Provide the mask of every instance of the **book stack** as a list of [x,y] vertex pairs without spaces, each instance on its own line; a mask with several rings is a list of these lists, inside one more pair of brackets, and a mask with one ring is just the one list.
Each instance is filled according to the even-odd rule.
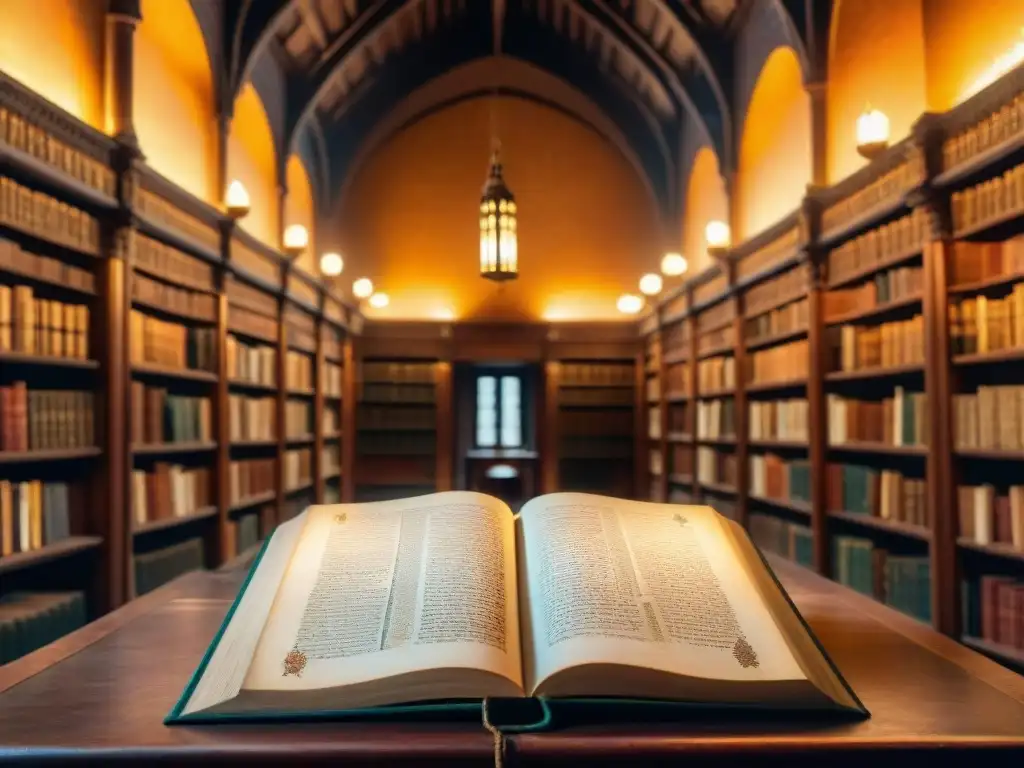
[[875,546],[870,540],[849,536],[834,536],[833,541],[833,558],[835,579],[841,583],[878,600],[906,614],[930,623],[931,619],[931,579],[929,558],[922,556],[894,555],[886,550]]
[[731,398],[715,399],[697,402],[697,437],[703,439],[735,438],[735,401]]
[[[434,384],[434,364],[427,363],[365,362],[363,366],[363,379],[367,382],[391,382],[401,384]],[[623,382],[613,380],[609,377],[616,376],[616,370],[622,366],[592,366],[599,371],[590,372],[591,365],[567,365],[563,371],[563,380],[569,384],[593,384],[610,385]]]
[[1024,126],[1024,99],[1017,95],[997,110],[989,114],[983,119],[949,137],[943,142],[942,151],[943,168],[948,170],[975,157],[1018,135]]
[[954,193],[951,197],[951,204],[954,235],[959,236],[995,223],[1007,218],[1020,215],[1024,210],[1024,165],[1019,165],[1006,171],[1001,175]]
[[20,244],[0,237],[0,270],[18,276],[33,278],[40,281],[86,293],[93,293],[96,288],[96,280],[91,272],[50,257],[23,250]]
[[875,443],[888,446],[927,446],[929,435],[929,424],[927,416],[927,401],[925,393],[907,392],[901,387],[896,387],[893,397],[875,401],[857,400],[830,393],[827,398],[829,445],[841,446],[853,443]]
[[[564,363],[561,367],[561,384],[568,386],[632,387],[634,382],[633,366],[618,364]],[[432,367],[428,364],[374,364],[385,367],[388,372],[396,372],[398,376],[387,376],[383,379],[412,383],[433,383]],[[367,379],[378,379],[368,370],[366,374]]]
[[713,396],[717,393],[731,391],[736,387],[735,358],[731,357],[719,357],[705,360],[698,362],[698,391],[703,396]]
[[289,391],[306,392],[312,391],[313,386],[313,360],[309,355],[289,349],[286,354],[285,365],[286,385]]
[[968,450],[1024,450],[1024,385],[1004,385],[1000,386],[979,386],[975,393],[957,394],[953,396],[954,436],[957,449]]
[[671,460],[671,473],[681,478],[692,478],[694,473],[694,453],[692,447],[676,444],[671,446],[670,454]]
[[828,348],[831,370],[849,372],[875,368],[884,368],[907,365],[923,365],[925,349],[922,315],[917,315],[905,321],[895,321],[875,326],[867,327],[848,325],[828,329]]
[[[276,303],[271,299],[270,316],[231,302],[229,313],[229,329],[234,332],[258,339],[269,345],[277,344],[278,324],[276,317]],[[260,306],[263,300],[271,298],[240,283],[229,283],[229,301],[235,302],[231,292],[243,289],[247,299],[251,299],[253,304]]]
[[960,485],[957,489],[959,535],[962,540],[983,546],[999,544],[1020,552],[1024,552],[1024,485],[1011,485],[1005,494],[999,493],[993,485]]
[[284,457],[284,486],[286,490],[293,490],[308,484],[312,482],[312,451],[307,448],[286,451]]
[[[744,308],[747,318],[760,321],[777,313],[781,316],[801,310],[793,309],[802,303],[804,307],[804,323],[806,323],[806,294],[810,279],[809,267],[805,263],[750,288],[744,295]],[[769,333],[782,332],[781,328]]]
[[688,435],[692,433],[692,420],[690,417],[690,406],[687,404],[674,404],[669,407],[668,416],[668,429],[670,434],[681,435]]
[[277,432],[276,427],[276,399],[272,397],[258,398],[231,394],[229,398],[229,425],[231,441],[267,441],[276,439]]
[[762,550],[780,555],[807,568],[813,568],[813,534],[810,527],[788,521],[772,516],[755,513],[750,514],[749,528],[751,539]]
[[690,352],[690,336],[689,325],[684,322],[678,322],[663,330],[662,342],[659,346],[659,358],[662,351],[666,358],[670,357],[674,359],[687,358]]
[[963,299],[950,307],[950,335],[953,354],[977,354],[1024,347],[1024,283],[1017,283],[1009,295],[999,299],[980,295]]
[[713,354],[719,352],[731,351],[735,343],[735,329],[733,325],[726,325],[726,326],[713,329],[701,333],[698,342],[698,354],[701,355]]
[[181,466],[157,463],[152,471],[136,470],[132,472],[131,501],[135,525],[167,519],[187,517],[212,503],[212,471],[208,468],[186,468]]
[[217,299],[213,294],[185,289],[146,277],[137,273],[132,280],[132,299],[145,306],[172,312],[197,321],[211,323],[216,321]]
[[876,273],[870,280],[855,287],[828,291],[824,295],[824,310],[825,322],[833,322],[848,314],[902,300],[921,296],[922,288],[923,269],[919,266],[907,266]]
[[233,505],[242,503],[250,498],[274,491],[276,487],[275,459],[260,459],[256,460],[231,461],[229,471],[230,498]]
[[649,473],[653,476],[659,477],[664,473],[663,458],[661,452],[657,449],[653,448],[649,450],[648,469]]
[[331,477],[341,473],[340,447],[336,445],[329,445],[322,448],[321,459],[321,471],[324,477]]
[[54,641],[84,626],[87,621],[86,599],[84,591],[61,593],[11,592],[0,597],[0,665],[13,661]]
[[30,189],[4,176],[0,181],[0,224],[23,231],[40,239],[67,247],[91,256],[100,256],[100,226],[96,218],[78,209],[41,192]]
[[701,484],[710,485],[723,485],[735,487],[737,480],[737,464],[735,455],[717,451],[713,448],[707,447],[697,447],[697,456],[698,480]]
[[746,321],[745,332],[747,344],[757,343],[765,339],[778,335],[804,330],[808,327],[809,319],[809,304],[805,298],[750,318]]
[[661,422],[662,410],[660,406],[653,406],[648,409],[648,437],[653,440],[660,440],[662,436]]
[[130,316],[130,342],[129,347],[130,359],[133,364],[154,364],[171,368],[210,371],[215,371],[216,329],[187,327],[148,316],[132,309]]
[[805,460],[786,460],[771,453],[749,457],[749,494],[753,497],[784,502],[790,501],[810,504],[810,463]]
[[338,435],[341,429],[340,424],[340,416],[338,410],[333,408],[324,408],[322,416],[322,425],[323,435],[328,438]]
[[292,401],[285,402],[285,434],[288,439],[299,439],[312,436],[313,430],[313,411],[312,404],[307,401]]
[[225,344],[228,380],[272,387],[276,386],[276,349],[265,345],[247,344],[228,333]]
[[914,212],[853,239],[832,250],[828,257],[828,276],[831,284],[841,283],[875,267],[879,267],[904,256],[909,256],[920,250],[925,239],[927,225],[923,209],[917,208]]
[[131,426],[132,445],[155,445],[171,443],[212,441],[212,427],[211,404],[209,398],[168,394],[166,388],[150,387],[138,381],[132,381],[130,390]]
[[1024,652],[1024,583],[1019,578],[1003,575],[983,575],[979,578],[962,581],[962,602],[964,634],[976,638],[980,638],[991,644]]
[[12,351],[23,354],[80,359],[87,359],[89,355],[89,310],[87,306],[40,298],[35,295],[31,287],[20,285],[12,287],[0,284],[0,352]]
[[751,353],[747,359],[747,383],[757,384],[804,379],[807,377],[809,360],[808,343],[805,339]]
[[671,365],[666,368],[666,397],[670,398],[677,397],[689,397],[691,394],[691,383],[690,368],[688,363],[681,363]]
[[950,272],[949,279],[952,287],[982,283],[989,280],[1010,276],[1024,276],[1024,235],[1018,235],[1004,241],[989,242],[953,241],[949,268]]
[[858,465],[828,464],[828,509],[832,511],[865,515],[924,528],[928,527],[926,489],[925,480],[905,477],[895,470],[879,470]]
[[329,362],[325,362],[322,369],[322,377],[321,388],[324,396],[337,399],[342,397],[342,370],[341,366]]
[[192,538],[185,541],[166,547],[134,556],[134,563],[136,595],[141,596],[186,573],[204,568],[204,559],[203,540],[199,538]]
[[784,400],[770,401],[750,401],[749,406],[749,438],[754,441],[763,440],[806,441],[809,435],[808,422],[808,403],[804,397]]
[[156,275],[197,290],[210,291],[214,286],[214,271],[212,265],[181,252],[159,241],[141,234],[136,234],[136,248],[134,256],[133,266],[136,270]]
[[[661,379],[655,376],[647,379],[646,384],[646,399],[648,403],[656,403],[660,401],[661,397]],[[595,395],[602,390],[594,390]],[[616,397],[613,393],[612,398]],[[620,399],[626,400],[620,396]]]
[[94,446],[94,393],[85,391],[29,390],[24,382],[15,382],[11,385],[0,387],[0,451],[18,452],[82,448]]
[[67,483],[57,482],[0,480],[0,554],[5,556],[19,552],[28,552],[53,544],[71,536],[71,517],[86,499]]

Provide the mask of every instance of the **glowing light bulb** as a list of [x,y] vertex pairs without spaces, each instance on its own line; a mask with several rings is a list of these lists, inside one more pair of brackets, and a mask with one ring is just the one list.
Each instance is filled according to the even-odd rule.
[[869,105],[857,119],[856,128],[857,151],[864,157],[869,159],[877,155],[888,147],[890,132],[889,119],[885,114],[876,109],[871,109]]
[[681,253],[671,252],[665,254],[661,262],[661,270],[664,275],[672,277],[681,275],[688,269],[688,263],[686,259]]
[[342,257],[336,252],[328,252],[321,255],[320,263],[320,270],[323,275],[330,276],[337,276],[341,274],[343,270],[344,264]]
[[376,309],[381,309],[387,307],[389,303],[389,296],[385,293],[377,292],[370,296],[369,300],[369,304]]
[[709,249],[724,249],[729,247],[730,241],[730,230],[728,225],[721,221],[717,220],[712,220],[706,225],[705,234],[707,245]]
[[225,194],[225,206],[229,215],[235,219],[239,219],[247,215],[250,209],[251,203],[249,195],[244,185],[238,180],[233,180],[228,187]]
[[663,281],[660,275],[653,273],[649,273],[642,276],[639,282],[639,289],[644,295],[653,296],[661,292],[663,285]]
[[304,251],[308,245],[309,239],[308,232],[304,226],[300,224],[294,224],[287,227],[284,233],[283,240],[284,250],[290,254],[296,255]]
[[643,308],[643,298],[632,294],[624,294],[617,300],[617,309],[624,314],[636,314]]
[[368,278],[363,277],[355,280],[352,287],[353,295],[357,298],[362,299],[370,297],[374,291],[374,287],[372,281]]

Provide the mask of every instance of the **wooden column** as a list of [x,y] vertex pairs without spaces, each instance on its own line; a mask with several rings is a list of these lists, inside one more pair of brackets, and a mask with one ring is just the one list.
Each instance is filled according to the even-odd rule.
[[827,95],[827,82],[823,80],[819,82],[810,82],[805,84],[805,88],[808,94],[810,103],[811,131],[811,137],[810,150],[811,154],[812,184],[819,186],[826,186],[828,173],[827,164],[828,157],[827,150],[828,146]]
[[438,492],[451,490],[453,474],[453,458],[455,449],[453,399],[453,379],[451,362],[441,361],[434,364],[436,407],[436,430],[437,439],[436,452],[435,487]]
[[357,391],[357,364],[354,349],[354,341],[352,335],[346,335],[343,347],[343,372],[341,414],[341,499],[342,503],[352,503],[355,498],[355,456]]
[[[273,515],[273,525],[275,526],[282,521],[285,499],[285,453],[287,448],[285,419],[288,385],[286,376],[287,336],[285,312],[286,302],[283,288],[278,297],[277,379],[276,407],[277,441],[275,476],[276,482],[276,503]],[[282,286],[287,286],[287,265],[282,265]]]
[[140,0],[109,0],[106,16],[105,102],[107,131],[123,145],[138,148],[138,143],[133,120],[133,82],[134,36],[136,26],[141,20]]
[[[659,346],[659,364],[657,373],[659,384],[659,396],[656,405],[659,410],[659,438],[656,444],[662,463],[662,472],[659,479],[658,492],[658,500],[664,503],[668,503],[669,489],[669,484],[668,480],[669,472],[667,431],[668,427],[668,404],[666,396],[667,382],[667,367],[665,363],[664,335],[661,328],[655,331]],[[644,444],[650,447],[649,432],[649,417],[646,409],[641,415],[643,431],[646,439]]]
[[321,293],[320,306],[320,315],[315,321],[315,353],[313,386],[314,390],[313,407],[313,429],[314,439],[312,459],[313,463],[314,497],[315,504],[323,504],[325,485],[323,456],[324,442],[323,422],[325,403],[323,388],[325,368],[325,357],[324,344],[325,322],[322,318],[323,310],[323,301]]
[[698,359],[698,333],[697,316],[692,307],[693,297],[691,292],[688,304],[690,308],[690,315],[683,321],[689,324],[689,355],[690,397],[687,411],[689,427],[688,434],[690,438],[690,449],[692,460],[692,491],[695,504],[703,501],[703,497],[698,478],[697,410],[699,390]]
[[[749,512],[749,493],[748,409],[746,391],[746,353],[744,341],[744,297],[738,293],[733,297],[726,300],[735,302],[735,315],[733,328],[736,383],[734,399],[735,451],[737,466],[736,503],[736,519],[743,527],[747,527]],[[730,286],[735,282],[734,277],[730,278]]]
[[[555,492],[559,490],[559,442],[560,438],[559,399],[560,362],[553,360],[547,360],[544,365],[544,376],[542,412],[541,473],[541,493]],[[639,378],[642,380],[642,370]],[[635,458],[635,468],[638,466]],[[638,385],[638,389],[643,385]]]
[[[213,438],[216,442],[214,473],[215,503],[217,507],[217,539],[218,565],[226,562],[237,554],[234,527],[229,519],[230,497],[230,417],[227,355],[228,315],[229,309],[226,292],[226,267],[217,267],[215,278],[218,291],[216,317],[216,351],[217,381],[213,403]],[[230,244],[230,228],[226,227],[224,251],[228,251]]]
[[[646,388],[647,384],[646,357],[647,339],[635,358],[634,371],[634,484],[636,498],[645,498],[650,494],[651,478],[648,446],[647,399]],[[557,421],[558,405],[558,386],[556,381],[553,392],[555,414],[552,420]],[[558,435],[554,439],[554,459],[557,473],[558,459]]]

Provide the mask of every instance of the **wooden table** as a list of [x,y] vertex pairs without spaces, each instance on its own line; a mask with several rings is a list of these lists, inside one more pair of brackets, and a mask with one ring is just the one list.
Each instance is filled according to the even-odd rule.
[[[191,574],[128,605],[60,641],[0,669],[0,761],[41,762],[73,758],[108,763],[162,758],[169,763],[286,761],[289,765],[316,760],[352,765],[419,763],[443,766],[494,765],[491,734],[473,723],[400,725],[341,723],[316,725],[165,727],[160,723],[180,693],[215,632],[244,574]],[[1024,679],[908,618],[784,561],[772,560],[780,578],[873,717],[864,722],[812,722],[790,719],[727,722],[696,718],[674,723],[594,725],[545,734],[516,736],[508,739],[506,765],[622,765],[660,758],[703,767],[732,757],[737,765],[902,766],[913,752],[954,766],[976,755],[987,766],[1024,764]]]

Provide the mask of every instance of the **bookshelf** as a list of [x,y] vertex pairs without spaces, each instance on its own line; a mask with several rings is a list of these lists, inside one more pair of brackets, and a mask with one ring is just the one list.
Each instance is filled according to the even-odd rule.
[[[645,433],[646,474],[649,478],[650,499],[663,502],[667,498],[666,486],[668,470],[664,463],[667,417],[664,387],[668,387],[670,381],[665,363],[662,334],[656,328],[644,339],[644,353],[641,361],[643,377],[642,396]],[[588,414],[563,414],[564,421],[573,420],[587,422]],[[565,378],[570,381],[580,374],[563,371]],[[566,403],[563,395],[560,403]]]
[[[1024,68],[1018,68],[946,114],[922,115],[910,135],[849,177],[829,187],[810,189],[800,208],[764,232],[732,248],[720,263],[665,296],[640,332],[641,343],[660,334],[666,362],[685,359],[687,346],[695,360],[697,483],[693,496],[669,493],[672,502],[697,498],[716,507],[734,496],[736,507],[722,510],[744,521],[759,545],[846,584],[1019,670],[1022,666],[1021,598],[1024,594],[1024,492],[1019,469],[1024,450],[1024,234]],[[723,454],[747,457],[735,467],[735,487],[719,474]],[[735,336],[727,336],[730,301],[736,309]],[[675,445],[669,437],[662,458],[670,468]],[[734,412],[712,403],[735,397]],[[735,359],[736,381],[726,378],[729,359]]]
[[[84,622],[191,569],[213,568],[253,549],[294,506],[325,498],[333,483],[335,498],[353,498],[342,479],[352,431],[344,429],[344,395],[355,387],[345,361],[351,358],[351,336],[362,328],[358,313],[320,282],[294,269],[280,253],[254,240],[218,210],[194,198],[148,168],[132,150],[84,125],[8,78],[0,74],[0,431],[0,512],[6,525],[0,528],[0,598],[17,601],[20,592],[66,592]],[[283,372],[286,351],[298,351],[311,360],[311,377],[303,387],[288,387]],[[291,449],[305,449],[305,497],[283,484]],[[307,403],[308,429],[297,446],[284,428],[287,404]]]

